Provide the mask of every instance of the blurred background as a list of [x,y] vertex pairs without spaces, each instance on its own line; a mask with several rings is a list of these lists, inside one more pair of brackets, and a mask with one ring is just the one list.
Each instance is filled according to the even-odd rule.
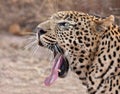
[[78,94],[83,93],[81,94],[86,94],[85,90],[87,89],[83,87],[82,86],[78,79],[74,77],[75,75],[70,71],[67,77],[63,79],[59,79],[50,87],[45,87],[43,83],[45,78],[49,73],[51,67],[51,63],[52,53],[46,49],[40,48],[35,52],[36,53],[31,55],[32,51],[35,51],[35,46],[32,45],[32,48],[26,50],[24,49],[25,45],[29,45],[29,43],[27,44],[26,40],[32,32],[34,32],[35,28],[40,22],[44,21],[54,13],[58,11],[67,10],[73,10],[85,12],[94,15],[98,16],[103,17],[111,15],[111,14],[115,16],[115,23],[119,25],[120,27],[120,0],[0,0],[0,94],[62,94]]

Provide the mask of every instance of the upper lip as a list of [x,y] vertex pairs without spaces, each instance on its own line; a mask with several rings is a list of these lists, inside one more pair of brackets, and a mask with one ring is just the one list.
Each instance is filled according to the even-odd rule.
[[54,53],[54,55],[55,57],[57,53],[59,53],[63,55],[64,53],[63,49],[58,45],[58,43],[51,44],[47,44],[47,45],[40,40],[39,41],[39,45],[41,46],[45,46],[49,49]]

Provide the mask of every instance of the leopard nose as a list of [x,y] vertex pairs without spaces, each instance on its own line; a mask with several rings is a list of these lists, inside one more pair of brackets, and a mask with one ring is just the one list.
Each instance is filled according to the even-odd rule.
[[46,33],[46,31],[45,31],[41,28],[36,28],[37,34],[38,44],[39,46],[43,46],[43,45],[40,39],[40,36]]
[[38,36],[42,35],[46,33],[46,31],[41,28],[37,28],[37,30]]

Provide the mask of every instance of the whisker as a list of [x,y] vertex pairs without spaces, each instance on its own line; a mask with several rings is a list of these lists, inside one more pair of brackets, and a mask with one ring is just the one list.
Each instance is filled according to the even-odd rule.
[[36,35],[36,32],[31,32],[30,36],[31,35]]
[[49,66],[48,67],[50,68],[52,63],[51,63],[53,59],[52,54],[52,50],[51,52],[48,48],[47,51],[48,53],[47,57],[47,61],[49,61]]
[[36,36],[29,36],[28,38],[28,35],[25,39],[24,44],[27,45],[32,42],[36,40],[37,40]]
[[34,41],[24,47],[26,50],[27,50],[32,47],[36,42],[37,44],[37,40]]
[[50,62],[52,62],[54,58],[53,57],[53,52],[49,50],[50,52],[50,57],[49,58]]
[[26,38],[31,40],[32,39],[36,39],[36,36],[31,36],[28,38]]
[[29,38],[31,39],[27,39],[25,40],[25,44],[29,44],[31,42],[36,40],[36,38]]
[[48,53],[47,58],[48,56],[47,60],[49,61],[50,51],[48,48],[47,50]]
[[31,55],[34,56],[37,51],[39,48],[38,44],[37,46],[36,44],[33,49],[33,51]]

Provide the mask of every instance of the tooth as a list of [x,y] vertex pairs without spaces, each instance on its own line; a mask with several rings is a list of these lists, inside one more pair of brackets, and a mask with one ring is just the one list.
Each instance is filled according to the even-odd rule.
[[59,70],[58,68],[58,72],[61,72],[60,68]]

